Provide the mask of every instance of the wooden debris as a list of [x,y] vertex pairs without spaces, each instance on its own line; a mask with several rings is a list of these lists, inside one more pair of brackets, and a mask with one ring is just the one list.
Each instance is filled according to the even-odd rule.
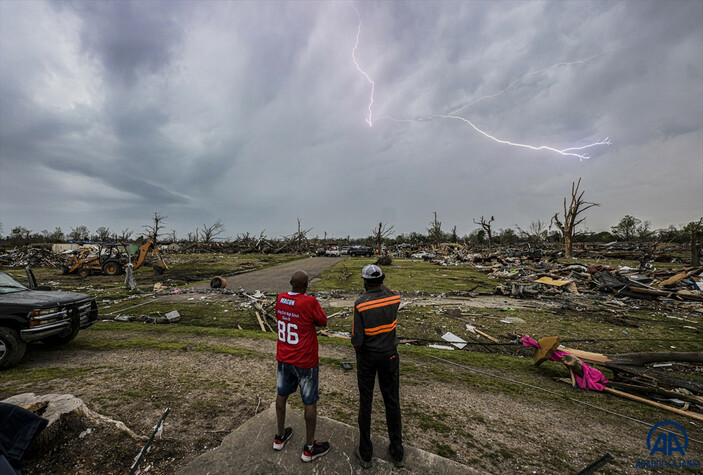
[[557,348],[558,348],[562,340],[557,336],[553,337],[546,337],[539,340],[538,342],[540,346],[535,353],[534,358],[534,362],[535,366],[538,366],[549,359]]
[[266,332],[263,322],[260,315],[258,311],[254,311],[261,329],[264,332]]
[[663,281],[658,284],[658,287],[665,287],[673,285],[686,278],[687,276],[687,272],[681,272]]
[[644,398],[611,388],[606,387],[604,391],[610,394],[629,399],[654,407],[666,410],[673,413],[695,419],[703,422],[703,415],[687,411],[682,410]]

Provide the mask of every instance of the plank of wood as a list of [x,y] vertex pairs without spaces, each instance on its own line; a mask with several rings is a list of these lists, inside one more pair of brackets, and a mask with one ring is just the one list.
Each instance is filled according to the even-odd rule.
[[255,316],[256,314],[257,319],[262,331],[265,332],[266,332],[266,330],[263,323],[261,318],[258,312],[259,311],[255,311]]
[[637,294],[668,297],[676,292],[670,291],[656,290],[643,287],[629,286],[628,290]]
[[564,351],[569,353],[583,361],[590,364],[605,364],[611,361],[611,358],[607,355],[579,350],[567,348],[560,348],[561,351]]
[[653,394],[672,399],[677,399],[703,405],[703,396],[698,396],[691,394],[687,394],[674,391],[671,391],[654,386],[635,384],[626,383],[615,381],[609,381],[609,385],[616,389],[642,394],[647,395]]
[[654,407],[666,410],[673,413],[695,419],[703,422],[703,415],[702,415],[688,411],[684,411],[677,408],[672,407],[653,401],[621,391],[606,387],[603,391],[610,394],[629,399]]
[[350,337],[348,336],[331,333],[329,331],[325,330],[318,330],[317,334],[321,336],[329,337],[334,338],[339,338],[343,339],[350,340]]
[[687,272],[681,272],[663,281],[658,284],[658,287],[664,287],[675,284],[681,280],[685,279],[687,276]]
[[495,338],[480,330],[476,329],[474,329],[476,333],[483,336],[487,338],[495,343],[499,343],[499,340]]

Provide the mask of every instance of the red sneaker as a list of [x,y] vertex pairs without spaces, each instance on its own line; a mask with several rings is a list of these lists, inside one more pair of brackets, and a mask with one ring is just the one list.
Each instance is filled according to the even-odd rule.
[[319,443],[315,440],[311,448],[309,448],[304,444],[303,451],[301,458],[303,462],[310,462],[315,459],[326,454],[330,449],[330,444],[327,442],[323,442]]
[[275,435],[273,446],[273,450],[282,450],[287,442],[292,436],[293,431],[291,427],[287,427],[283,435]]

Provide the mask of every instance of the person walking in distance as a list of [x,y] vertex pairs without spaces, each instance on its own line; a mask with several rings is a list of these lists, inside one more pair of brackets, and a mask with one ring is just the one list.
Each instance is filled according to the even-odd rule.
[[288,397],[300,387],[301,396],[305,407],[304,416],[306,427],[306,438],[301,457],[304,462],[309,462],[327,453],[330,449],[329,442],[318,442],[314,439],[316,427],[316,404],[319,399],[319,369],[318,342],[315,326],[327,326],[327,317],[315,297],[305,295],[308,287],[309,277],[305,271],[296,271],[291,278],[291,291],[278,294],[275,308],[278,338],[277,345],[277,396],[276,400],[277,432],[274,438],[273,450],[282,450],[293,433],[292,427],[285,427],[286,405]]
[[400,302],[400,295],[383,285],[385,276],[379,266],[367,265],[362,270],[365,292],[354,304],[352,334],[351,341],[356,351],[359,398],[358,422],[360,435],[360,441],[355,453],[363,469],[372,467],[373,446],[371,440],[371,416],[375,379],[377,374],[385,408],[387,426],[390,443],[388,449],[391,459],[396,467],[404,467],[404,448],[402,444],[402,434],[401,411],[399,397],[399,356],[397,350],[398,341],[396,334],[397,314]]

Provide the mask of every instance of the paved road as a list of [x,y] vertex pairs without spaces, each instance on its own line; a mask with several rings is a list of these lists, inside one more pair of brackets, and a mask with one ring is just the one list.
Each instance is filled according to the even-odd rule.
[[278,293],[290,290],[290,279],[293,273],[298,270],[303,270],[307,272],[312,280],[326,269],[345,259],[344,257],[310,257],[312,258],[302,259],[238,275],[226,277],[227,285],[227,289],[236,291],[242,289],[248,292],[259,290],[266,292],[274,292]]

